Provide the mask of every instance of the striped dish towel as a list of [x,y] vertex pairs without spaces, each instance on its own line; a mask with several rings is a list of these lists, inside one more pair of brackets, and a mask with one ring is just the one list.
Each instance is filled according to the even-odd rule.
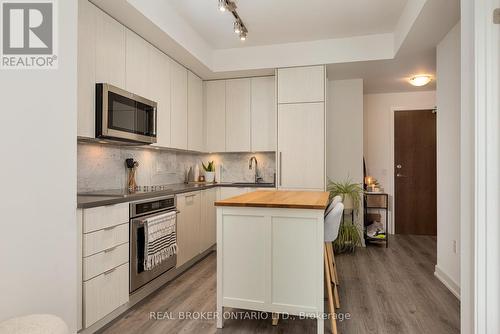
[[144,225],[145,226],[144,269],[147,270],[151,270],[160,264],[165,260],[177,253],[176,232],[176,211],[166,213],[147,220]]

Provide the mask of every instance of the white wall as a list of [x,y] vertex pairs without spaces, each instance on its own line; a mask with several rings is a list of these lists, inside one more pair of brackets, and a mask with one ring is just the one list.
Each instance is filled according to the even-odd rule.
[[327,119],[327,142],[326,146],[327,154],[327,177],[335,181],[341,181],[351,177],[356,182],[362,182],[363,178],[363,79],[355,79],[353,80],[332,80],[328,82]]
[[[328,82],[327,111],[327,118],[326,122],[327,126],[326,160],[327,164],[326,169],[327,178],[336,181],[343,181],[349,178],[354,182],[359,183],[363,182],[363,79],[354,79],[352,80],[332,80]],[[358,222],[362,227],[362,220],[363,216],[359,215],[360,221]]]
[[436,275],[455,295],[460,296],[460,258],[459,254],[460,238],[460,187],[461,183],[460,172],[460,100],[461,96],[460,63],[460,24],[457,24],[437,46],[437,85],[436,96],[438,109],[437,118],[437,262],[435,270]]
[[368,94],[364,96],[364,115],[363,119],[364,133],[364,153],[367,169],[367,173],[377,179],[386,192],[389,194],[390,198],[391,211],[389,215],[389,233],[394,231],[392,224],[393,218],[394,172],[394,158],[393,154],[394,148],[394,140],[393,136],[394,124],[394,110],[404,110],[431,109],[435,107],[436,103],[436,95],[434,91],[424,91],[422,92],[394,93],[374,94]]
[[460,269],[461,329],[461,333],[473,333],[476,327],[476,311],[477,297],[475,289],[476,284],[475,280],[476,248],[475,221],[475,132],[476,124],[475,119],[476,115],[475,108],[476,71],[475,48],[475,6],[480,5],[467,0],[461,0],[461,106],[461,136],[460,165],[461,175],[460,190],[461,194],[460,207],[460,237]]
[[76,284],[77,280],[76,217],[76,97],[77,0],[57,1],[59,13],[59,68],[55,70],[5,70],[0,73],[0,86],[2,105],[0,116],[1,129],[0,134],[1,177],[2,194],[0,200],[1,223],[0,244],[0,321],[10,317],[33,313],[52,313],[64,318],[72,333],[76,331],[76,313],[77,303]]

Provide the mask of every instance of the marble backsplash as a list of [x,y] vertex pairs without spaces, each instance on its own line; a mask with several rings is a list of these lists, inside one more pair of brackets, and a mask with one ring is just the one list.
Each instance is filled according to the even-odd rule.
[[183,183],[188,169],[198,164],[201,172],[201,162],[215,161],[216,167],[216,179],[220,182],[254,182],[254,169],[250,170],[248,166],[250,157],[257,156],[259,173],[265,182],[273,182],[275,171],[275,153],[239,153],[205,154],[185,152],[158,150],[150,148],[139,148],[93,143],[78,143],[78,182],[77,187],[78,193],[111,189],[120,189],[126,186],[127,171],[125,165],[125,159],[134,158],[140,164],[137,170],[136,179],[138,185],[153,185]]

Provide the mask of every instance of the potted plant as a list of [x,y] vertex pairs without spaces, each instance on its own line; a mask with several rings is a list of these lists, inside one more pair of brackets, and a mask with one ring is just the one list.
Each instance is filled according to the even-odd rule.
[[329,180],[327,189],[330,193],[330,198],[337,196],[342,196],[345,210],[353,210],[353,219],[347,220],[344,218],[340,225],[338,238],[334,242],[335,251],[339,253],[348,252],[354,252],[355,248],[361,245],[361,238],[359,229],[356,222],[352,220],[357,218],[357,213],[361,205],[361,200],[363,192],[363,188],[361,184],[352,182],[351,178],[343,181],[337,182]]
[[214,161],[210,161],[206,166],[202,161],[202,166],[204,171],[205,179],[205,181],[209,183],[213,183],[215,180],[215,166]]

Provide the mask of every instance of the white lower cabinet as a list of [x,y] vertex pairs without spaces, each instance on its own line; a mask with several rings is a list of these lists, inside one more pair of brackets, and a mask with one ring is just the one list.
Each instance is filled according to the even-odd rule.
[[90,280],[83,283],[83,289],[85,317],[85,326],[88,327],[104,317],[120,306],[128,302],[129,298],[129,264],[128,262],[118,267],[110,270]]
[[177,267],[181,266],[199,254],[201,209],[201,195],[199,191],[177,195],[177,208],[180,212],[177,217],[177,244],[178,248],[177,255]]
[[127,203],[86,209],[80,212],[81,249],[80,253],[81,259],[80,281],[82,285],[82,293],[83,327],[88,328],[122,305],[129,301],[129,209]]
[[214,204],[217,199],[217,188],[202,190],[201,197],[202,209],[200,229],[200,246],[199,253],[202,253],[211,247],[216,243],[216,209]]

